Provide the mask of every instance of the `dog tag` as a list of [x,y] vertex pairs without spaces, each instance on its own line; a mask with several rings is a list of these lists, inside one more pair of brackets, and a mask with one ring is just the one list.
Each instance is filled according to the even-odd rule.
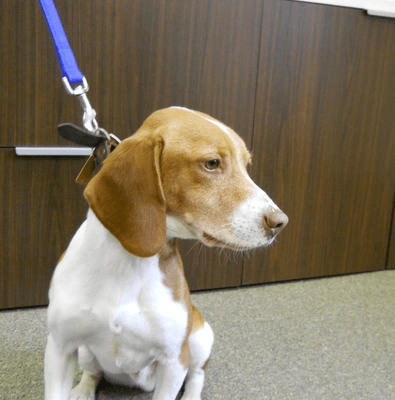
[[76,183],[84,185],[86,185],[89,181],[93,175],[96,168],[95,154],[93,153],[88,159],[76,179]]

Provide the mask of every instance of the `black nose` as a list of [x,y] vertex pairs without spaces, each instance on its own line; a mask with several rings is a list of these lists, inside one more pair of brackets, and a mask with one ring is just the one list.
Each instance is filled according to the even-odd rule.
[[283,228],[287,225],[289,220],[286,214],[280,211],[272,211],[265,214],[264,213],[263,220],[263,225],[265,229],[269,230],[273,233],[276,234],[280,233]]

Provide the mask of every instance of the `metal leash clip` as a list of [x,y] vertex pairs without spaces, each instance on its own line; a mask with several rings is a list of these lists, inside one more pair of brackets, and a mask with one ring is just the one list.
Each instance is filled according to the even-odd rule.
[[104,141],[95,148],[94,153],[96,161],[96,164],[99,168],[108,156],[118,145],[122,141],[113,134],[108,132],[103,128],[98,128],[96,134],[101,134],[105,136],[106,140]]
[[59,134],[63,137],[76,143],[82,145],[87,145],[89,148],[94,142],[94,151],[85,164],[78,176],[76,182],[82,184],[86,184],[94,174],[95,170],[100,169],[104,161],[117,146],[122,141],[113,134],[108,132],[99,126],[96,120],[96,112],[91,105],[86,94],[89,88],[86,78],[83,77],[82,85],[72,88],[67,78],[63,76],[62,81],[67,92],[72,95],[77,96],[83,109],[82,123],[85,130],[78,127],[72,124],[63,124],[59,125]]
[[96,120],[96,113],[90,103],[86,94],[89,89],[88,82],[79,69],[66,35],[53,0],[39,0],[41,6],[50,31],[52,36],[58,58],[61,71],[63,76],[62,81],[67,92],[72,95],[77,96],[83,109],[83,115],[82,122],[84,130],[70,123],[58,125],[58,129],[59,133],[62,137],[79,145],[90,147],[94,149],[93,153],[85,165],[76,181],[85,185],[92,176],[95,170],[101,167],[104,160],[109,154],[120,142],[117,137],[100,128]]
[[83,116],[83,124],[84,128],[90,132],[97,134],[97,130],[100,129],[96,120],[96,111],[92,107],[86,94],[88,92],[89,88],[88,82],[84,76],[83,77],[82,85],[79,85],[74,88],[72,88],[66,76],[62,78],[63,84],[68,94],[72,95],[77,96],[84,111]]

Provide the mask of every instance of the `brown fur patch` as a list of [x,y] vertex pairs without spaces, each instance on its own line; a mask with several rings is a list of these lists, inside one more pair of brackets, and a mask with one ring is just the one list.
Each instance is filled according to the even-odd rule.
[[[231,235],[231,227],[229,222],[235,209],[251,195],[251,184],[246,177],[246,169],[250,159],[250,154],[241,138],[229,128],[224,127],[228,132],[226,133],[212,121],[219,122],[204,114],[192,112],[180,109],[168,109],[165,116],[173,115],[165,134],[161,163],[162,186],[165,194],[167,211],[180,217],[189,224],[199,228],[199,233],[207,232],[210,236],[226,242]],[[220,161],[219,169],[212,171],[205,170],[203,163],[215,159]],[[206,244],[212,244],[208,240]],[[220,213],[218,208],[221,204]]]
[[172,240],[167,242],[159,254],[159,266],[164,276],[164,284],[170,288],[173,294],[174,301],[183,303],[186,307],[188,312],[188,323],[186,335],[182,347],[180,355],[180,361],[185,368],[188,368],[189,362],[189,347],[188,340],[192,327],[192,309],[189,289],[185,278],[182,261],[178,250],[176,246],[176,240]]
[[100,221],[120,242],[127,251],[139,257],[148,257],[157,254],[164,245],[166,238],[166,214],[165,201],[161,184],[159,165],[159,160],[162,147],[161,141],[154,138],[150,135],[144,135],[142,130],[140,134],[136,134],[122,142],[109,156],[98,173],[90,182],[85,189],[84,194],[96,216]]
[[[66,253],[66,251],[64,251],[60,257],[57,263],[57,265],[61,262],[64,257]],[[51,288],[53,279],[53,276],[52,276],[50,281],[49,288]]]
[[196,307],[192,306],[193,314],[193,319],[192,332],[194,332],[198,330],[203,328],[205,321],[201,315],[199,311]]

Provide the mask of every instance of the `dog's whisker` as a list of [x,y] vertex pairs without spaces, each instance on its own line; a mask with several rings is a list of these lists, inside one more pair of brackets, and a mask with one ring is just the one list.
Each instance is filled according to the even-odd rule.
[[187,253],[188,256],[194,248],[200,244],[203,245],[200,241],[195,241],[195,242],[190,248]]
[[199,263],[199,261],[200,255],[202,251],[204,248],[204,247],[203,243],[198,242],[196,242],[201,244],[199,249],[197,257]]

